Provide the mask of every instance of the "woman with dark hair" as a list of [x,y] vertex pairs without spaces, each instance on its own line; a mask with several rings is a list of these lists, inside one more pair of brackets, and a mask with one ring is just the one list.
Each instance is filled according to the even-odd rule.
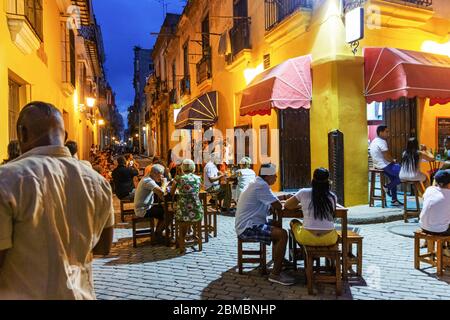
[[21,154],[20,148],[19,141],[15,140],[11,140],[13,141],[10,141],[7,148],[8,150],[8,159],[4,160],[3,164],[5,164],[19,157]]
[[[415,181],[423,183],[427,181],[427,176],[420,171],[420,166],[421,162],[426,161],[434,161],[434,157],[431,153],[427,152],[427,148],[422,145],[419,151],[419,143],[417,138],[413,137],[408,140],[407,146],[406,150],[402,153],[401,170],[399,175],[400,181]],[[419,192],[422,194],[425,192],[425,188],[420,184]]]
[[295,219],[291,221],[290,226],[296,240],[300,245],[317,246],[330,246],[336,244],[338,240],[338,234],[335,228],[334,221],[337,201],[337,197],[330,190],[329,171],[323,168],[319,168],[314,172],[314,176],[312,182],[312,188],[302,189],[294,196],[286,201],[285,208],[291,210],[297,208],[301,203],[304,217],[303,225],[300,221]]

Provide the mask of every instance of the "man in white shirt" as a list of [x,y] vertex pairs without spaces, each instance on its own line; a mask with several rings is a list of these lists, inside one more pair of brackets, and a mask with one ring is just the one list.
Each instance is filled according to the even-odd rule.
[[216,163],[219,158],[218,154],[214,153],[210,155],[208,154],[204,154],[204,158],[207,162],[204,168],[204,186],[205,190],[209,193],[214,194],[219,201],[224,199],[225,195],[224,191],[220,185],[220,181],[224,176],[218,169]]
[[420,215],[420,225],[424,232],[435,235],[439,235],[450,236],[450,170],[441,170],[436,173],[435,178],[437,186],[432,186],[427,189],[424,195],[424,202],[422,211]]
[[378,169],[383,170],[385,174],[389,177],[390,181],[388,185],[382,187],[386,188],[389,192],[392,198],[391,204],[394,206],[404,206],[398,199],[397,194],[397,186],[401,184],[401,179],[400,181],[399,175],[401,168],[400,164],[396,164],[389,150],[387,142],[387,138],[389,137],[389,127],[382,125],[377,128],[378,137],[374,139],[370,145],[370,152],[373,162],[375,168]]
[[[135,192],[134,201],[135,213],[137,217],[155,218],[158,222],[156,227],[155,236],[152,240],[152,244],[161,243],[163,240],[162,233],[166,226],[166,222],[164,218],[164,209],[161,204],[155,204],[155,194],[162,201],[164,201],[164,190],[167,184],[167,180],[164,179],[165,168],[161,165],[157,164],[151,167],[150,173],[141,179]],[[158,183],[162,183],[162,187],[159,187]],[[169,217],[167,222],[172,221]]]
[[[277,177],[276,170],[276,166],[272,164],[263,164],[259,175],[255,181],[251,182],[244,192],[240,196],[236,212],[235,229],[238,237],[244,240],[249,240],[261,242],[269,246],[273,240],[274,244],[274,249],[273,253],[274,267],[272,272],[269,277],[269,281],[285,285],[294,285],[295,279],[282,271],[282,266],[285,254],[288,235],[281,225],[267,219],[270,214],[271,207],[275,210],[282,210],[282,205],[279,198],[274,195],[270,187],[276,182]],[[287,199],[283,195],[280,200]]]
[[54,106],[41,102],[32,102],[23,108],[18,118],[17,129],[22,155],[14,161],[0,167],[0,300],[7,299],[59,300],[68,299],[95,299],[94,286],[91,265],[93,254],[108,255],[112,245],[114,221],[114,212],[111,187],[103,177],[71,156],[69,151],[64,145],[64,124],[62,115]]

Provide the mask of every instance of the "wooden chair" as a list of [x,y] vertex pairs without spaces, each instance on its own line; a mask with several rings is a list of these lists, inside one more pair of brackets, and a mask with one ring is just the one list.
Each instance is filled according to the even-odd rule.
[[[134,217],[132,221],[132,231],[133,247],[136,248],[137,246],[137,239],[144,238],[151,238],[154,234],[154,222],[153,218],[144,218]],[[142,224],[144,223],[148,223],[148,227],[146,228],[142,228],[138,229],[138,224]]]
[[[192,224],[193,230],[193,234],[190,236],[186,236],[185,241],[185,248],[190,247],[198,246],[198,251],[202,251],[203,242],[202,235],[202,224],[200,220],[199,222],[195,223]],[[179,227],[177,222],[175,220],[175,238],[176,244],[178,247],[179,231]]]
[[[450,245],[450,236],[445,236],[431,235],[426,233],[420,229],[415,232],[414,251],[414,265],[415,269],[420,269],[420,262],[426,263],[431,265],[437,268],[437,275],[441,277],[445,268],[450,266],[450,257],[443,255],[444,245]],[[421,255],[421,249],[420,244],[421,240],[427,241],[427,253]]]
[[[336,287],[336,295],[340,297],[342,290],[341,261],[341,253],[338,247],[338,243],[336,245],[324,247],[306,246],[302,246],[305,253],[305,264],[307,285],[309,294],[313,295],[313,283],[334,283]],[[325,258],[326,263],[325,266],[320,266],[321,258]],[[316,266],[314,266],[314,262],[316,262]]]
[[[374,207],[375,200],[376,201],[381,201],[382,205],[382,209],[383,208],[387,207],[387,202],[386,193],[383,187],[386,183],[385,175],[383,170],[373,169],[369,169],[370,177],[370,207]],[[379,176],[380,184],[380,189],[376,188],[376,180],[377,176]],[[380,195],[376,195],[376,190],[380,190],[381,194]]]
[[[209,235],[212,233],[214,237],[217,237],[218,230],[217,225],[217,218],[218,210],[220,210],[220,204],[216,197],[212,194],[204,194],[202,200],[204,207],[204,222],[202,226],[202,229],[205,235],[205,242],[209,242]],[[211,199],[215,200],[215,204],[209,204],[208,199],[208,195]],[[208,208],[212,208],[214,210],[208,210]]]
[[[263,275],[267,274],[266,257],[267,248],[266,250],[266,244],[254,241],[244,240],[238,238],[238,264],[239,274],[243,274],[244,263],[259,263],[260,272]],[[259,243],[261,249],[257,250],[244,250],[243,247],[244,243]]]
[[288,252],[289,250],[289,259],[293,264],[294,271],[295,270],[297,270],[297,262],[300,260],[304,260],[304,253],[302,249],[299,246],[291,229],[289,229],[288,248],[289,246]]
[[124,222],[125,222],[125,217],[129,215],[133,215],[135,214],[134,209],[125,209],[125,206],[131,204],[134,206],[134,200],[128,199],[123,199],[125,200],[120,200],[120,207],[121,221]]
[[[356,276],[357,277],[362,277],[363,253],[363,237],[355,232],[348,231],[347,236],[348,251],[347,260],[347,267],[348,265],[347,273],[348,277]],[[356,271],[353,270],[353,265],[357,266],[356,267]],[[340,237],[342,232],[338,232]],[[354,251],[352,250],[356,247]]]
[[[406,222],[408,222],[408,218],[411,216],[415,217],[419,217],[421,209],[420,210],[420,205],[418,193],[420,182],[416,181],[402,181],[404,197],[404,214],[403,214],[405,223]],[[407,193],[409,185],[411,188],[414,194],[416,203],[416,208],[412,209],[413,208],[408,208]]]

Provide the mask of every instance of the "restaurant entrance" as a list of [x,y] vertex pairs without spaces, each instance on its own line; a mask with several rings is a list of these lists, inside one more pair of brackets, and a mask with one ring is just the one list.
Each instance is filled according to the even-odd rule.
[[310,186],[311,180],[311,157],[310,134],[310,109],[301,108],[299,109],[287,109],[279,111],[280,133],[280,139],[281,173],[282,175],[281,180],[283,190],[297,190],[301,188]]

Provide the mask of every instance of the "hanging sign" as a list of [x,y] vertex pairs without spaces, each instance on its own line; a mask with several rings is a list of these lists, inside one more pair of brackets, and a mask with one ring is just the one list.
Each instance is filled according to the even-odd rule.
[[346,13],[345,17],[346,35],[346,43],[352,43],[356,41],[360,40],[364,38],[364,8],[358,7]]

